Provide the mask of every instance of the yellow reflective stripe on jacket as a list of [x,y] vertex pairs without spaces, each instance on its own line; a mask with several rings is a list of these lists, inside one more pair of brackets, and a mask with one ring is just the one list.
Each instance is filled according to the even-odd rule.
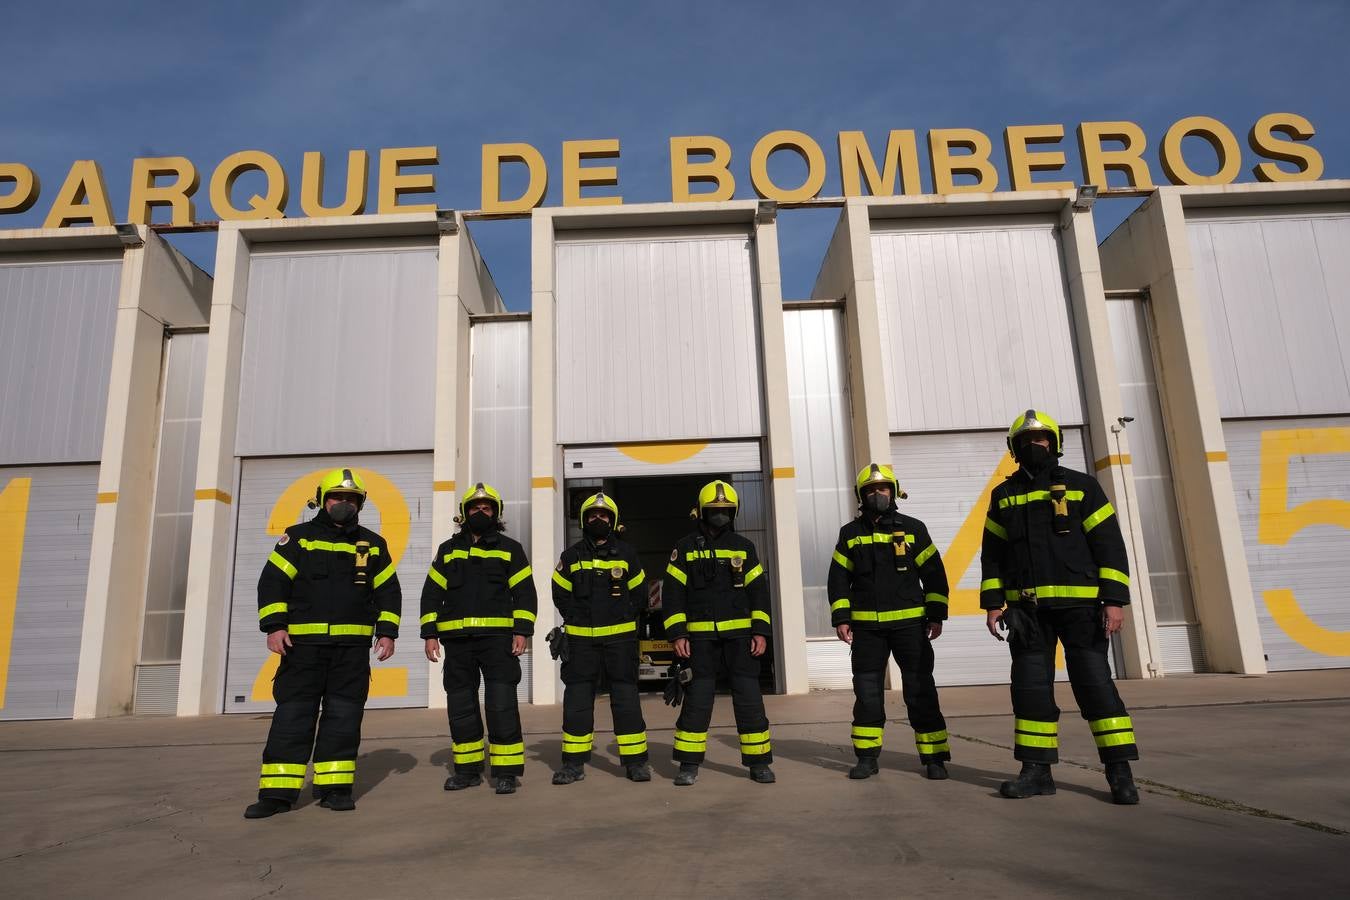
[[1002,579],[998,577],[984,579],[980,585],[980,591],[997,590],[1003,590],[1003,584]]
[[635,589],[643,583],[646,580],[645,571],[640,569],[638,573],[628,580],[627,586],[630,591]]
[[667,565],[666,572],[678,581],[683,585],[687,585],[687,577],[684,572],[679,569],[672,563]]
[[700,559],[709,559],[713,558],[722,559],[745,559],[748,551],[740,550],[714,549],[716,550],[687,551],[685,555],[685,560],[690,561]]
[[467,559],[469,555],[467,550],[457,549],[444,554],[442,560],[444,562],[449,562],[458,559]]
[[854,621],[868,621],[885,622],[909,619],[923,616],[925,612],[922,607],[880,611],[858,610],[852,610],[851,616]]
[[377,589],[391,577],[395,574],[395,567],[392,563],[375,576],[372,582],[372,589]]
[[288,603],[284,602],[273,603],[263,607],[259,611],[259,620],[263,619],[276,614],[288,612]]
[[915,565],[921,566],[937,552],[937,548],[934,544],[930,544],[918,553],[914,559]]
[[[894,543],[894,535],[890,533],[873,533],[856,536],[846,541],[846,546],[850,549],[859,545]],[[905,543],[910,546],[916,542],[915,535],[906,533],[905,538]]]
[[[318,550],[357,554],[357,548],[354,544],[341,542],[332,542],[317,540],[302,539],[298,541],[300,547],[308,552]],[[378,546],[369,546],[368,551],[369,555],[378,556],[382,553]]]
[[328,623],[291,623],[287,629],[290,635],[328,634]]
[[389,622],[395,625],[399,625],[401,621],[401,618],[399,614],[388,611],[382,611],[378,617],[377,622]]
[[1102,522],[1114,514],[1114,509],[1109,501],[1100,508],[1088,516],[1083,521],[1083,528],[1084,532],[1089,532]]
[[756,610],[751,613],[752,620],[759,620],[769,624],[771,622],[769,613],[762,611]]
[[[1093,599],[1099,596],[1099,588],[1095,585],[1089,586],[1039,585],[1034,588],[1035,596],[1040,599]],[[1021,596],[1021,591],[1014,589],[1005,589],[1004,593],[1006,601],[1011,602],[1019,600]]]
[[370,625],[334,624],[328,625],[328,634],[338,636],[371,636],[374,632],[374,627]]
[[934,603],[948,604],[948,597],[939,593],[931,592],[925,594],[925,602]]
[[[999,499],[999,508],[1003,509],[1012,506],[1022,506],[1032,502],[1048,501],[1052,499],[1050,490],[1035,490],[1026,493],[1007,496]],[[1064,499],[1071,501],[1082,501],[1085,497],[1085,493],[1080,490],[1065,490]]]
[[523,609],[513,609],[513,616],[514,618],[532,622],[536,622],[536,614],[530,611]]
[[842,567],[849,571],[853,570],[854,566],[851,560],[836,549],[832,554],[832,559]]
[[851,606],[849,598],[841,598],[831,603],[830,608],[832,612],[844,609],[849,609]]
[[636,622],[625,622],[617,625],[592,627],[572,625],[565,625],[565,633],[581,637],[603,637],[636,631]]
[[507,583],[509,588],[513,588],[523,580],[531,575],[532,571],[531,567],[527,565],[509,578]]
[[430,579],[444,590],[448,589],[448,583],[446,578],[440,573],[433,567],[429,569],[428,576]]
[[268,562],[280,569],[289,579],[294,580],[298,570],[277,551],[272,551],[268,558]]
[[663,624],[666,629],[673,627],[674,625],[687,622],[687,617],[685,613],[677,613],[665,619]]
[[307,764],[277,763],[263,763],[261,769],[261,776],[279,775],[296,776],[303,778],[306,773]]
[[[695,632],[729,631],[751,628],[752,619],[748,618],[711,621],[694,621],[688,623],[688,631]],[[763,616],[767,622],[767,613],[756,612],[751,615]]]
[[423,625],[435,622],[439,615],[435,612],[431,612],[421,616],[419,623]]
[[1120,583],[1127,586],[1131,583],[1128,575],[1122,571],[1107,567],[1101,567],[1098,572],[1099,578],[1110,580]]
[[436,622],[438,631],[447,631],[460,630],[466,628],[510,628],[514,626],[514,619],[501,617],[466,617],[458,619],[441,620]]
[[555,570],[552,576],[552,581],[569,593],[573,591],[573,585],[571,581],[567,579],[559,572]]
[[508,562],[512,559],[509,551],[495,550],[487,550],[477,547],[472,547],[467,550],[456,549],[444,554],[442,562],[447,562],[457,559],[466,559],[470,557],[485,558],[498,558]]
[[581,570],[598,569],[603,570],[622,569],[626,570],[628,566],[627,562],[623,560],[602,560],[594,559],[592,560],[580,560],[570,565],[569,569],[569,573],[574,573]]
[[1008,537],[1006,529],[995,521],[990,517],[986,517],[985,526],[985,530],[999,538],[1006,541]]
[[761,565],[758,564],[745,575],[744,581],[744,585],[748,586],[758,578],[764,574]]

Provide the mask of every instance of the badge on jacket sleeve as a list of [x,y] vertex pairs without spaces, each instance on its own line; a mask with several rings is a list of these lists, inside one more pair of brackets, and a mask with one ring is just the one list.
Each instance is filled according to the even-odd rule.
[[678,548],[672,550],[670,560],[672,562],[678,561]]
[[283,546],[289,543],[290,538],[288,534],[283,533],[276,546]]

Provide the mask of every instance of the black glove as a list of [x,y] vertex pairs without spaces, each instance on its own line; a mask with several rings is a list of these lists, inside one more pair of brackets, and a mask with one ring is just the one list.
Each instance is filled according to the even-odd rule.
[[1035,630],[1036,626],[1034,619],[1034,614],[1015,605],[1009,605],[1002,616],[1001,623],[1007,634],[1006,640],[1011,642],[1015,636],[1021,635],[1023,640],[1027,640]]
[[682,702],[687,690],[687,686],[693,679],[694,674],[693,669],[686,663],[676,659],[669,668],[667,673],[668,679],[664,694],[664,701],[667,706],[678,707]]
[[565,664],[570,658],[570,654],[567,636],[562,626],[556,626],[544,637],[548,644],[551,657],[556,660],[561,659]]

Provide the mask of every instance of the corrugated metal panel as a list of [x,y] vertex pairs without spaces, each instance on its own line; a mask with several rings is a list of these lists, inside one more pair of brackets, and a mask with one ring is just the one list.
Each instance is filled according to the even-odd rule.
[[[12,621],[0,621],[0,629],[9,629],[8,659],[0,659],[0,671],[6,674],[4,689],[0,694],[0,719],[68,718],[73,715],[74,693],[79,657],[97,488],[98,465],[0,469],[0,566],[17,566],[17,596],[0,599],[0,608],[14,602]],[[12,570],[0,576],[0,585],[11,584]],[[22,533],[22,546],[15,546],[18,533]]]
[[809,685],[812,690],[852,689],[851,655],[849,646],[836,638],[828,640],[808,640],[806,645],[807,651]]
[[1350,417],[1224,422],[1224,434],[1266,658],[1271,670],[1317,669],[1350,666],[1350,603],[1346,602],[1346,585],[1350,578],[1350,564],[1347,560],[1346,508],[1350,507]]
[[[840,525],[853,516],[848,376],[843,345],[843,315],[839,309],[786,310],[784,316],[787,359],[789,405],[792,428],[806,631],[808,637],[833,636],[826,596],[827,567]],[[808,666],[813,686],[815,676]]]
[[1164,674],[1209,672],[1209,667],[1204,651],[1200,626],[1195,624],[1167,624],[1158,626],[1158,642]]
[[[981,501],[982,493],[1003,480],[995,471],[1007,457],[1005,431],[991,432],[891,436],[891,449],[897,477],[910,498],[900,503],[902,511],[923,520],[943,558],[952,590],[950,597],[950,618],[935,647],[936,662],[935,676],[939,684],[1003,683],[1009,680],[1009,661],[1006,646],[993,640],[986,629],[984,612],[979,611],[980,549],[987,499]],[[1081,429],[1064,428],[1064,465],[1087,471]],[[974,524],[964,532],[962,545],[955,544],[958,534],[969,519]]]
[[[361,515],[361,523],[384,535],[397,555],[396,536],[400,530],[406,535],[406,549],[395,558],[403,594],[400,633],[404,650],[386,663],[372,661],[372,666],[386,674],[377,674],[368,708],[426,706],[427,678],[421,652],[407,652],[409,644],[417,646],[420,593],[431,556],[432,461],[430,453],[360,457],[344,456],[244,460],[237,501],[238,513],[229,649],[224,708],[226,712],[251,712],[272,710],[269,675],[263,664],[275,665],[276,657],[267,652],[264,635],[258,630],[257,585],[260,572],[278,537],[266,530],[275,505],[280,506],[285,494],[287,509],[278,511],[276,521],[283,527],[313,518],[314,512],[304,506],[323,474],[337,466],[355,466],[365,478],[370,495]],[[402,677],[407,690],[380,695],[376,689],[382,684],[397,685]]]
[[180,667],[177,663],[168,665],[138,665],[135,674],[133,713],[137,715],[173,715],[177,712],[178,689],[180,674]]
[[237,456],[284,454],[424,450],[433,446],[435,344],[437,291],[437,253],[433,250],[412,250],[253,256],[250,265],[236,444]]
[[[1138,299],[1121,299],[1108,302],[1108,316],[1125,414],[1135,417],[1128,426],[1130,453],[1140,521],[1147,524],[1141,536],[1148,564],[1155,613],[1160,626],[1197,623],[1173,480],[1164,421],[1158,394],[1146,302]],[[1189,652],[1177,658],[1189,665]],[[1116,453],[1114,445],[1108,452]]]
[[1052,410],[1062,424],[1082,424],[1083,407],[1068,295],[1056,232],[1050,224],[969,230],[881,231],[871,237],[882,335],[883,365],[889,389],[888,430],[895,432],[1004,427],[1033,398],[1041,408]]
[[101,455],[121,268],[120,260],[50,264],[0,264],[0,423],[0,465],[97,461]]
[[1221,411],[1224,418],[1340,414],[1350,409],[1350,215],[1281,217],[1242,221],[1192,221],[1187,226]]
[[166,371],[164,382],[157,472],[145,611],[141,638],[140,661],[143,665],[176,662],[180,659],[189,552],[195,496],[195,485],[208,338],[204,332],[173,335],[168,342]]
[[759,436],[762,432],[759,350],[752,245],[747,237],[674,240],[632,240],[558,243],[556,250],[557,429],[559,443],[602,443]]
[[564,449],[564,465],[569,481],[573,478],[639,477],[643,476],[730,472],[759,471],[761,467],[760,441],[717,441],[680,444],[645,444],[641,445],[569,447]]

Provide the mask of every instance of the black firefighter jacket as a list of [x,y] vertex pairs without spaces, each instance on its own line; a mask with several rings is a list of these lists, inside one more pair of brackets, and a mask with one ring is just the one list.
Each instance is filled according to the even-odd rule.
[[757,635],[772,636],[768,582],[752,541],[729,529],[714,538],[700,529],[677,542],[663,580],[662,604],[665,615],[664,625],[668,640],[683,638],[707,639]]
[[467,529],[463,529],[437,548],[422,591],[420,613],[421,637],[446,639],[483,634],[518,634],[529,637],[533,634],[537,611],[537,598],[530,565],[522,546],[512,538],[498,532],[490,532],[475,543]]
[[948,617],[948,581],[940,555],[925,526],[920,520],[893,510],[874,520],[862,515],[841,527],[830,565],[827,581],[827,595],[830,603],[832,626],[848,623],[855,628],[889,628],[920,621],[942,621]]
[[586,537],[564,550],[553,574],[552,600],[563,617],[566,634],[572,637],[606,642],[636,639],[636,622],[639,611],[646,606],[645,574],[634,546],[612,536],[603,544],[597,544]]

